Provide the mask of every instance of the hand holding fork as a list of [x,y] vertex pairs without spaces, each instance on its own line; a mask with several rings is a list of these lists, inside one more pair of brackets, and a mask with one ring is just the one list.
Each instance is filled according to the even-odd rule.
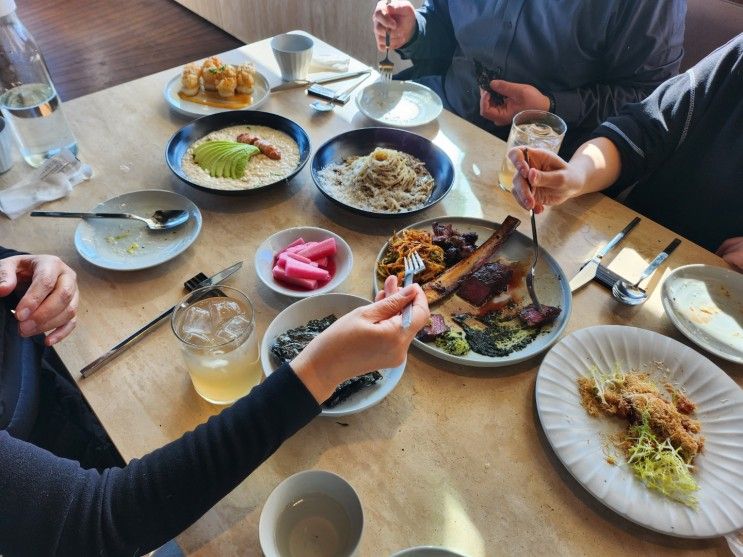
[[[390,31],[387,27],[385,34],[385,57],[378,63],[378,68],[382,81],[391,81],[394,68],[394,63],[389,59],[390,37]],[[391,0],[386,0],[386,6],[389,6]]]
[[[405,270],[403,287],[409,286],[412,282],[415,275],[425,270],[425,264],[420,256],[416,251],[411,254],[404,257],[404,266]],[[411,322],[411,306],[409,305],[402,310],[402,325],[403,329],[409,329]]]

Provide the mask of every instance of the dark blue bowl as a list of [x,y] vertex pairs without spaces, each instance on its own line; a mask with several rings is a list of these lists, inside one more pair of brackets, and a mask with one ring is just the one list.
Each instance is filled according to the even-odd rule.
[[[453,186],[454,176],[454,167],[449,157],[429,140],[416,134],[399,129],[378,127],[353,130],[334,137],[321,146],[314,155],[311,165],[311,173],[314,183],[323,194],[335,203],[355,213],[373,217],[401,217],[421,212],[436,204],[447,195]],[[383,213],[356,208],[340,201],[325,191],[321,185],[318,174],[326,166],[333,163],[340,163],[348,156],[367,155],[378,147],[395,149],[409,154],[421,160],[434,179],[435,184],[430,196],[423,206],[414,210],[395,213]]]
[[[167,164],[171,171],[182,180],[191,186],[202,191],[224,195],[244,195],[254,191],[284,183],[292,179],[304,166],[309,158],[310,150],[310,143],[308,135],[303,128],[293,121],[282,116],[266,112],[244,110],[242,111],[227,111],[204,116],[193,121],[182,128],[173,135],[167,144],[165,154]],[[278,181],[254,188],[241,190],[221,190],[197,184],[191,181],[182,170],[182,159],[189,146],[195,141],[214,131],[236,125],[261,125],[273,128],[287,134],[298,144],[300,155],[299,163],[292,173]]]

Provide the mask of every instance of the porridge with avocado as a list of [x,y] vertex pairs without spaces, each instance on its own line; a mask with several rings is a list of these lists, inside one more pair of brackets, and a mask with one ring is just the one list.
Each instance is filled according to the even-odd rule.
[[298,145],[288,134],[266,126],[254,125],[238,125],[215,131],[196,141],[189,147],[182,161],[183,171],[190,180],[199,185],[215,189],[228,190],[240,190],[257,188],[280,180],[292,173],[299,163],[300,157]]

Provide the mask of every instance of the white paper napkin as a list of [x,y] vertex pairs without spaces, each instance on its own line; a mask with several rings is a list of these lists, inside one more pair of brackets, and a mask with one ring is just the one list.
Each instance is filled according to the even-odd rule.
[[92,177],[92,170],[90,165],[82,163],[71,151],[65,149],[57,155],[49,159],[41,166],[33,171],[11,187],[0,192],[0,210],[10,218],[13,219],[42,204],[68,195],[77,184]]
[[350,58],[339,52],[335,53],[329,52],[315,52],[313,56],[310,68],[310,73],[324,71],[347,72],[350,64]]

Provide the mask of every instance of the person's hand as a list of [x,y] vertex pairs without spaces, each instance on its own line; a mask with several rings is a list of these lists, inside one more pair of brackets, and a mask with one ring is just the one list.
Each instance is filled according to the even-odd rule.
[[76,325],[76,315],[79,299],[75,272],[57,257],[48,255],[17,255],[0,260],[0,297],[5,297],[18,288],[27,289],[15,309],[21,335],[30,336],[46,332],[45,345],[51,346],[69,335]]
[[717,255],[723,258],[726,262],[735,267],[738,271],[743,272],[743,237],[732,237],[724,241],[720,246],[716,252]]
[[524,147],[514,147],[507,154],[516,169],[512,193],[520,205],[527,210],[533,209],[536,214],[541,213],[546,205],[558,205],[580,192],[582,187],[582,179],[569,164],[557,155],[544,149],[528,148],[528,164],[526,160]]
[[480,115],[500,126],[510,125],[515,115],[520,112],[528,109],[549,110],[550,104],[549,98],[532,85],[508,82],[501,80],[492,80],[489,87],[504,97],[504,102],[493,107],[490,102],[490,92],[480,89]]
[[390,35],[390,49],[400,48],[412,39],[417,29],[417,23],[414,6],[407,0],[394,0],[388,6],[385,0],[380,0],[377,4],[373,14],[373,28],[378,48],[381,52],[385,50],[385,34],[389,29]]
[[[291,367],[320,404],[328,399],[338,384],[350,378],[378,369],[395,367],[405,360],[408,348],[415,335],[428,322],[429,312],[426,297],[419,285],[415,284],[398,291],[396,277],[392,276],[385,281],[384,291],[379,294],[376,302],[356,309],[338,319],[329,328],[312,340],[291,363]],[[400,312],[407,304],[411,304],[411,326],[403,330]]]

